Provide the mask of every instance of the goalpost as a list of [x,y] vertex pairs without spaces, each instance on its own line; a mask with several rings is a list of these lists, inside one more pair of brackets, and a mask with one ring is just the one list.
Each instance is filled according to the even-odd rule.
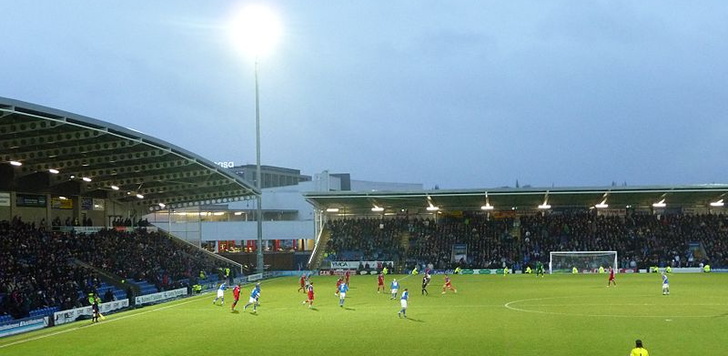
[[617,251],[555,251],[550,253],[549,268],[549,274],[558,273],[571,273],[573,267],[577,267],[580,271],[585,269],[590,270],[595,270],[601,267],[607,268],[612,267],[616,272],[618,266]]

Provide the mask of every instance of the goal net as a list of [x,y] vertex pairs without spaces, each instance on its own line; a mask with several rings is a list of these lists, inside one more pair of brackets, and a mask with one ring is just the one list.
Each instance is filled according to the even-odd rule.
[[571,273],[574,266],[581,272],[585,270],[594,271],[602,267],[606,270],[610,267],[617,270],[617,251],[558,251],[550,253],[549,273]]

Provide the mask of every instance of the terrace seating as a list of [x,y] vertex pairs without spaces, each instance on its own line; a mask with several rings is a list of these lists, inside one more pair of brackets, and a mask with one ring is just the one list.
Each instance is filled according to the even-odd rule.
[[95,292],[103,298],[107,290],[112,289],[112,293],[117,300],[127,298],[127,292],[104,282],[100,277],[116,279],[119,285],[123,280],[139,285],[142,295],[180,287],[180,280],[196,279],[200,271],[207,271],[208,275],[217,277],[216,271],[221,267],[232,267],[211,258],[193,246],[179,242],[160,233],[143,231],[123,232],[112,230],[102,230],[97,233],[85,234],[39,229],[16,218],[11,221],[0,221],[0,314],[18,318],[34,315],[44,315],[54,308],[62,310],[83,306],[89,292]]
[[[485,215],[476,213],[455,217],[442,217],[437,220],[414,218],[376,219],[350,218],[330,221],[327,226],[332,232],[325,251],[331,260],[349,260],[390,259],[410,265],[432,265],[436,268],[452,268],[456,266],[478,268],[500,268],[507,265],[512,268],[522,268],[537,261],[548,262],[549,251],[617,250],[620,259],[619,268],[646,268],[650,266],[697,266],[701,263],[709,263],[713,266],[728,266],[728,217],[721,215],[649,215],[631,214],[625,217],[609,216],[597,216],[590,210],[565,213],[522,215],[516,218],[498,219],[487,219]],[[460,261],[452,262],[451,253],[453,244],[467,244],[467,256]],[[401,249],[399,236],[408,236],[408,249]],[[699,251],[688,246],[700,246]]]

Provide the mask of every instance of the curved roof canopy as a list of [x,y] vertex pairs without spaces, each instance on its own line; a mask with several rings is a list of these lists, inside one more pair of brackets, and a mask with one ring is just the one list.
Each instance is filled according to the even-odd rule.
[[0,97],[0,189],[22,192],[105,198],[125,203],[156,209],[162,204],[171,207],[189,206],[224,202],[252,198],[259,193],[253,185],[240,177],[206,159],[166,142],[136,131],[98,120],[15,100]]

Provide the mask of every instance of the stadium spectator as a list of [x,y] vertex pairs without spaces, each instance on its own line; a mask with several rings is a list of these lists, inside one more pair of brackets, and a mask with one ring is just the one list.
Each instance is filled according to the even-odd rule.
[[[538,261],[546,262],[550,251],[579,251],[618,250],[620,268],[644,268],[655,266],[677,265],[695,267],[700,263],[724,266],[728,264],[728,219],[722,215],[689,215],[685,214],[659,215],[629,213],[625,216],[599,216],[588,210],[555,214],[537,214],[499,219],[489,219],[484,215],[466,213],[457,217],[442,217],[438,219],[411,217],[399,217],[391,219],[350,218],[330,221],[326,224],[332,235],[326,247],[330,260],[361,260],[392,259],[401,265],[445,269],[453,268],[458,264],[465,268],[503,268],[511,265],[515,269]],[[467,244],[467,255],[453,263],[452,248],[454,244]]]
[[181,287],[188,283],[184,282],[195,278],[199,270],[214,271],[220,263],[192,245],[182,243],[161,233],[140,230],[129,232],[106,230],[91,234],[77,234],[73,232],[49,231],[24,222],[18,217],[10,221],[0,221],[0,315],[9,314],[16,318],[25,317],[32,310],[48,307],[57,307],[61,309],[71,309],[87,303],[87,298],[79,297],[98,292],[102,282],[98,273],[117,278],[121,281],[132,279],[145,280],[156,285],[161,290]]

